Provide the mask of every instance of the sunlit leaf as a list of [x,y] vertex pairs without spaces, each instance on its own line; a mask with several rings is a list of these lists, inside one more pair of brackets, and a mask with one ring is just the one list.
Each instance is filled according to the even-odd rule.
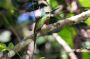
[[89,27],[90,25],[90,16],[85,22]]
[[57,8],[58,4],[57,0],[48,0],[48,2],[52,9],[53,9]]
[[76,35],[75,29],[71,28],[73,27],[67,27],[67,26],[63,28],[59,33],[60,36],[72,47],[73,47],[73,38],[74,40],[73,36]]
[[90,0],[79,0],[80,5],[84,7],[90,7]]
[[4,43],[0,43],[0,52],[8,50],[7,49],[7,48],[5,44]]
[[86,52],[83,52],[82,55],[82,59],[89,59],[90,58],[90,54]]

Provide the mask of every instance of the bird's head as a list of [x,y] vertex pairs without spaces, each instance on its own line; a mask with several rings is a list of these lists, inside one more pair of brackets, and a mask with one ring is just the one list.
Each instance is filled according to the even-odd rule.
[[28,24],[32,24],[35,20],[35,16],[33,12],[25,12],[27,13],[20,14],[18,17],[17,22],[19,25],[23,25],[24,23],[24,25]]

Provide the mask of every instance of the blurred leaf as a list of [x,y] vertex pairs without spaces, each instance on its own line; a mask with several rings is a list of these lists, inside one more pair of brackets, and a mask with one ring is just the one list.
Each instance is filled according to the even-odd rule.
[[59,16],[62,18],[60,19],[64,19],[65,15],[63,11],[59,13],[61,14]]
[[59,33],[60,36],[72,47],[73,47],[73,39],[74,35],[76,35],[75,29],[69,26],[65,26]]
[[53,42],[52,43],[52,47],[57,49],[58,48],[62,47],[55,41]]
[[12,0],[0,0],[0,7],[2,7],[6,9],[12,13],[14,12],[15,8],[12,3]]
[[55,41],[53,37],[51,35],[47,35],[49,36],[46,36],[49,42],[54,42]]
[[81,49],[82,52],[88,52],[88,50],[86,49]]
[[0,7],[3,7],[4,3],[5,5],[5,0],[0,0]]
[[9,43],[8,48],[10,50],[14,48],[14,44],[13,43]]
[[82,59],[90,59],[90,54],[86,52],[83,52],[82,55]]
[[46,42],[45,38],[42,36],[40,37],[38,37],[36,41],[37,44],[42,44]]
[[79,0],[80,5],[84,7],[90,7],[90,0]]
[[38,54],[38,55],[35,56],[35,59],[44,59],[46,58],[42,56]]
[[61,58],[64,59],[68,59],[68,56],[64,49],[61,49]]
[[85,22],[89,27],[90,25],[90,16]]
[[4,43],[0,43],[0,52],[6,51],[7,49],[6,45]]
[[67,18],[75,15],[73,14],[75,13],[68,13],[66,17]]
[[45,59],[45,57],[41,57],[40,59]]
[[48,0],[48,4],[50,5],[52,9],[56,9],[58,5],[58,4],[57,0]]

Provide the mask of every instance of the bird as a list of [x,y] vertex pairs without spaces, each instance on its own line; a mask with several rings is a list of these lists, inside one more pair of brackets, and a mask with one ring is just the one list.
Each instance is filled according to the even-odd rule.
[[17,19],[17,23],[20,25],[21,24],[26,24],[35,22],[35,17],[34,12],[27,12],[20,14]]

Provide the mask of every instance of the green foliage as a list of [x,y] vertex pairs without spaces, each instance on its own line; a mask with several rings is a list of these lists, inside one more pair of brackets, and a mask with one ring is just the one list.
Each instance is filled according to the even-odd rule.
[[13,43],[9,43],[8,48],[10,50],[14,48],[14,44]]
[[41,57],[40,59],[45,59],[45,57]]
[[9,43],[9,45],[7,47],[6,44],[2,43],[0,43],[0,52],[3,52],[8,50],[8,51],[14,48],[14,44],[13,43]]
[[56,9],[58,7],[58,3],[57,0],[48,0],[48,3],[52,9]]
[[90,25],[90,16],[85,22],[89,27]]
[[12,0],[0,0],[0,7],[2,7],[6,9],[10,12],[13,13],[15,9],[15,8],[12,3]]
[[83,51],[82,59],[90,59],[90,53],[84,52]]
[[5,4],[5,0],[0,0],[0,7],[1,7]]
[[66,17],[67,18],[71,17],[75,15],[74,13],[68,13]]
[[80,5],[84,7],[90,7],[90,0],[79,0]]
[[61,49],[61,58],[64,59],[68,59],[68,56],[64,50],[65,49]]
[[40,56],[42,55],[38,55],[34,58],[37,59],[45,59],[45,57]]
[[59,33],[60,36],[72,47],[75,47],[73,45],[73,41],[74,37],[76,34],[75,28],[69,26],[65,26]]
[[40,45],[41,44],[45,43],[46,41],[45,37],[41,36],[42,37],[38,37],[36,41],[36,43]]
[[4,43],[0,43],[0,52],[6,51],[7,49],[6,45]]

